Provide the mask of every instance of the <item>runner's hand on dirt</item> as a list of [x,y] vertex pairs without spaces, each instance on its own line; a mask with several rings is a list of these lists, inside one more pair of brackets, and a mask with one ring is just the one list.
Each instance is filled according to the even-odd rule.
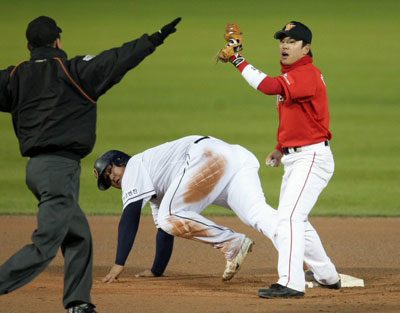
[[114,281],[118,280],[119,275],[121,274],[124,268],[124,266],[115,264],[111,269],[109,273],[103,278],[102,282],[105,283],[110,283]]

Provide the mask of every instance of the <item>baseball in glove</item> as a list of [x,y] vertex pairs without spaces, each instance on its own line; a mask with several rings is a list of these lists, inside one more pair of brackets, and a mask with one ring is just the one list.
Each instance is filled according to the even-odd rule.
[[224,37],[227,43],[217,54],[216,61],[221,61],[225,63],[228,62],[231,57],[235,55],[238,56],[239,52],[243,50],[242,41],[242,33],[239,26],[236,24],[228,23],[226,27]]

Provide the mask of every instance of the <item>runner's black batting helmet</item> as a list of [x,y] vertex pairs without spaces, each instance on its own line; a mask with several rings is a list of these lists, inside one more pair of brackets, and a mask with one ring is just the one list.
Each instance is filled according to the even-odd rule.
[[97,185],[100,190],[107,190],[111,186],[111,182],[103,176],[105,170],[110,164],[118,166],[122,166],[126,165],[131,157],[127,154],[123,152],[116,150],[110,150],[101,155],[96,161],[94,165],[94,174],[97,179]]

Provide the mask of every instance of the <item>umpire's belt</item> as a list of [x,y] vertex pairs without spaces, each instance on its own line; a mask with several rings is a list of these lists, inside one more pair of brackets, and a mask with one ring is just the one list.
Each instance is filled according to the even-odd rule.
[[283,147],[283,153],[286,155],[293,153],[305,151],[310,150],[312,150],[319,146],[329,146],[329,142],[327,139],[326,141],[314,144],[304,146],[292,147]]

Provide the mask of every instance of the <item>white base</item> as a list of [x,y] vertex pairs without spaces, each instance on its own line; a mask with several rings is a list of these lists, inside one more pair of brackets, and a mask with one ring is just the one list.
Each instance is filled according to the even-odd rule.
[[[341,281],[341,286],[342,288],[355,287],[365,287],[363,279],[354,277],[349,275],[343,274],[339,274]],[[312,288],[321,287],[321,285],[317,282],[314,280],[312,281],[307,281],[306,283],[306,287],[308,288]]]

